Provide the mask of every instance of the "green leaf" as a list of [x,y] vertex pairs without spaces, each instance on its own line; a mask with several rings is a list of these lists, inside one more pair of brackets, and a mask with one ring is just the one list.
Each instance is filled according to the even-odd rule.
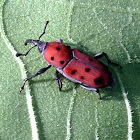
[[[105,0],[101,1],[97,0],[72,0],[36,0],[35,2],[23,0],[18,1],[14,0],[9,1],[3,0],[0,3],[0,28],[1,38],[0,47],[1,51],[0,64],[1,77],[0,86],[0,139],[5,140],[15,139],[22,140],[36,139],[45,140],[51,139],[52,140],[72,139],[76,140],[89,139],[119,140],[132,139],[139,139],[140,127],[140,96],[139,92],[140,74],[140,40],[139,42],[140,34],[139,28],[140,26],[140,3],[128,0],[115,1]],[[62,92],[59,92],[57,84],[54,77],[55,67],[49,69],[46,73],[35,78],[29,81],[21,95],[18,94],[19,90],[23,83],[23,79],[35,73],[41,68],[46,66],[47,64],[36,48],[34,49],[25,57],[19,58],[15,57],[16,52],[24,53],[29,49],[30,45],[24,46],[25,40],[31,38],[37,40],[43,29],[46,20],[50,21],[46,29],[46,33],[41,39],[45,41],[54,41],[61,38],[64,42],[73,48],[77,48],[92,56],[100,52],[106,52],[111,60],[122,65],[123,69],[114,68],[110,66],[109,67],[113,74],[116,84],[115,88],[107,89],[99,89],[104,100],[98,101],[97,95],[62,77],[63,83],[63,87]],[[103,62],[107,62],[102,59]]]

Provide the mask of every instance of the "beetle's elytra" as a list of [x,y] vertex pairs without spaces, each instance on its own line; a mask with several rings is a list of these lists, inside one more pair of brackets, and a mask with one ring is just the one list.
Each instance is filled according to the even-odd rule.
[[33,43],[35,45],[29,49],[25,54],[17,53],[16,55],[17,57],[21,56],[25,56],[29,53],[32,48],[37,47],[44,58],[48,64],[48,66],[41,69],[36,73],[32,75],[24,80],[24,83],[20,90],[20,94],[24,88],[25,84],[28,80],[41,74],[47,71],[51,66],[55,66],[56,70],[55,77],[57,81],[60,92],[62,88],[62,83],[59,77],[59,73],[60,73],[67,78],[73,82],[79,83],[82,87],[94,92],[98,93],[98,98],[101,99],[101,96],[99,91],[98,88],[101,88],[112,87],[113,83],[112,73],[110,71],[103,63],[98,60],[99,59],[104,56],[107,60],[109,65],[110,64],[111,64],[122,67],[120,65],[115,63],[111,62],[106,53],[103,52],[98,54],[93,57],[81,52],[81,51],[75,48],[71,50],[71,47],[64,44],[62,39],[57,40],[53,42],[48,42],[40,41],[40,39],[45,33],[46,28],[49,21],[46,21],[46,23],[42,34],[40,35],[38,40],[29,39],[25,41],[25,46],[29,43]]

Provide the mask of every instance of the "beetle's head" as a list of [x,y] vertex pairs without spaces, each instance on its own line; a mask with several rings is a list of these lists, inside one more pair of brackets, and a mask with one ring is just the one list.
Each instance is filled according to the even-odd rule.
[[25,45],[29,44],[27,43],[32,43],[36,46],[37,46],[40,53],[42,53],[45,49],[48,43],[49,42],[44,42],[39,40],[35,40],[29,39],[25,41]]

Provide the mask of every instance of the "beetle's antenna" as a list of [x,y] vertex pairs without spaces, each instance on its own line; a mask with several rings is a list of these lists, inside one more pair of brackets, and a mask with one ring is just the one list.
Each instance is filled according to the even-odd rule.
[[34,45],[36,46],[31,47],[25,54],[17,53],[16,54],[17,57],[22,56],[26,56],[30,51],[32,49],[38,45]]
[[46,28],[49,22],[50,21],[46,21],[46,23],[42,34],[40,35],[38,40],[40,41],[40,39],[45,33]]
[[31,49],[37,46],[36,42],[37,44],[40,40],[40,39],[45,33],[46,28],[49,22],[50,21],[46,21],[46,22],[45,26],[41,35],[40,35],[38,40],[35,40],[29,39],[25,41],[25,45],[27,45],[29,43],[34,43],[35,45],[28,50],[25,54],[17,53],[16,54],[17,57],[21,56],[25,56],[29,53]]

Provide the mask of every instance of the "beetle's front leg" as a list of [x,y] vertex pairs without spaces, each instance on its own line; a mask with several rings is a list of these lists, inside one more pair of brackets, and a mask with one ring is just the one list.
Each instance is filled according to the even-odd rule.
[[107,59],[108,65],[111,64],[115,66],[119,66],[121,70],[122,68],[122,66],[118,64],[111,61],[108,56],[105,52],[101,52],[101,53],[96,54],[94,58],[97,59],[99,59],[103,57],[103,56]]
[[25,85],[27,81],[43,73],[48,70],[51,66],[52,65],[50,65],[46,67],[41,69],[36,73],[35,74],[30,76],[30,77],[24,79],[24,81],[23,85],[20,89],[20,94],[21,92],[24,88]]

